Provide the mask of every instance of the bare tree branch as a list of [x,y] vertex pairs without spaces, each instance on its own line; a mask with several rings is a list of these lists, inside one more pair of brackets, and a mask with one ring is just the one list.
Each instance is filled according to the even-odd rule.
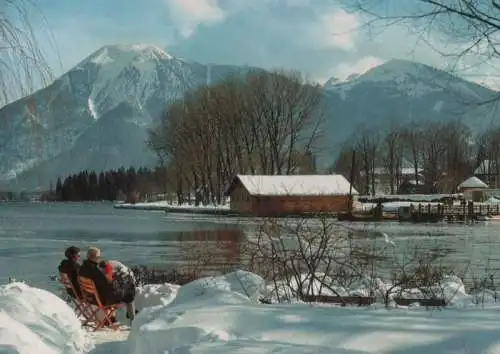
[[[35,3],[29,0],[0,0],[0,106],[27,95],[50,82],[53,78],[52,74],[43,52],[39,45],[37,36],[46,24],[40,10]],[[39,32],[35,31],[33,24],[35,19],[41,23]],[[47,31],[49,43],[51,39],[50,31]]]
[[[495,63],[500,57],[500,52],[498,46],[500,42],[500,9],[496,0],[491,1],[473,0],[418,0],[409,4],[404,4],[400,1],[352,0],[343,0],[348,8],[361,14],[365,19],[365,25],[385,28],[395,25],[404,25],[418,36],[418,40],[423,42],[446,59],[452,59],[453,63],[450,67],[450,71],[457,71],[466,72],[486,64],[496,70]],[[500,96],[496,95],[481,104],[487,104],[497,100]],[[437,42],[446,43],[443,47],[438,48]]]
[[183,195],[182,189],[189,193],[194,192],[196,203],[211,203],[218,204],[222,202],[225,188],[236,173],[291,174],[306,166],[305,159],[312,160],[311,151],[319,135],[322,118],[322,87],[304,81],[298,73],[255,71],[248,72],[245,77],[231,76],[219,83],[190,90],[182,99],[170,105],[156,130],[150,132],[149,146],[155,151],[162,162],[166,161],[178,171],[178,196]]

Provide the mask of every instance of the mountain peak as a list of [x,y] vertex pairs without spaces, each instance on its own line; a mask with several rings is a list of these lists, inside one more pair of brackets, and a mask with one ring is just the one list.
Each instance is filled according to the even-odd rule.
[[323,85],[323,87],[327,89],[332,87],[339,83],[340,81],[341,80],[337,77],[332,77],[326,81]]
[[102,65],[119,62],[129,62],[133,60],[139,61],[156,60],[171,60],[173,57],[162,49],[154,45],[148,44],[116,44],[114,45],[107,45],[102,47],[93,53],[81,63],[92,63]]
[[437,79],[437,76],[448,76],[448,74],[440,70],[428,65],[404,59],[391,59],[380,65],[371,68],[361,74],[354,74],[345,79],[344,83],[339,83],[339,85],[343,85],[347,84],[351,85],[363,82],[398,82],[398,83],[411,81],[417,79],[427,81]]
[[403,59],[399,59],[395,58],[387,61],[382,64],[375,67],[367,71],[381,69],[394,71],[403,72],[419,70],[430,70],[437,71],[438,69],[432,66],[425,64],[409,60]]

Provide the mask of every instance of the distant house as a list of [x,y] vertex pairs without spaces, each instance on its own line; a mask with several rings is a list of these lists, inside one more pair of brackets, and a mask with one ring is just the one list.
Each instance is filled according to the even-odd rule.
[[458,185],[458,189],[463,192],[468,190],[479,189],[485,189],[489,186],[477,177],[473,176],[464,181]]
[[477,177],[473,176],[464,181],[458,186],[458,190],[464,194],[465,199],[469,200],[478,201],[483,201],[485,198],[484,190],[488,190],[489,186]]
[[479,178],[493,188],[500,188],[500,165],[494,160],[483,160],[479,165],[474,171],[474,175]]
[[[334,213],[348,210],[348,205],[350,186],[349,181],[341,175],[236,175],[226,190],[226,195],[230,196],[230,208],[235,211],[257,216],[283,216],[297,214]],[[353,196],[359,194],[353,187],[352,189]]]
[[[408,189],[415,190],[414,194],[418,189],[415,177],[415,169],[412,167],[403,167],[398,170],[393,179],[393,185],[391,189],[391,177],[387,168],[383,167],[376,167],[373,172],[375,178],[374,182],[375,191],[372,191],[372,186],[369,186],[370,193],[379,194],[391,194],[391,190],[397,193],[402,187]],[[423,169],[419,168],[418,171],[418,185],[422,186],[424,183]],[[363,182],[365,171],[362,170],[360,174]]]

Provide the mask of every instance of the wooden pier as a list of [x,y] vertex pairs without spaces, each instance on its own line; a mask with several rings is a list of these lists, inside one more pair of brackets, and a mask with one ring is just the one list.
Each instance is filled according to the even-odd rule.
[[402,206],[392,212],[382,211],[382,204],[369,211],[339,213],[338,218],[339,221],[361,222],[371,222],[394,221],[420,223],[434,223],[438,222],[459,223],[472,223],[486,221],[491,217],[500,215],[500,205],[493,205],[478,203],[476,204],[472,202],[451,205],[446,203],[413,202],[408,206]]
[[418,203],[412,204],[408,207],[400,207],[397,213],[399,221],[420,222],[444,222],[453,223],[457,222],[462,223],[472,223],[487,220],[488,217],[500,215],[500,205],[492,205],[470,202],[459,205],[454,205],[422,203]]

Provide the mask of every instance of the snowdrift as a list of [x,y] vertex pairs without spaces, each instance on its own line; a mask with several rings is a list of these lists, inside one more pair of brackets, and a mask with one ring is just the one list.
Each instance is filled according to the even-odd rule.
[[136,309],[140,311],[145,308],[168,304],[175,298],[180,287],[179,285],[164,283],[166,284],[149,284],[141,286],[137,288],[136,297],[135,299]]
[[[200,279],[180,287],[168,284],[142,286],[139,290],[136,300],[141,311],[133,323],[130,334],[126,340],[126,332],[103,332],[90,336],[82,330],[73,310],[61,299],[46,291],[30,287],[22,282],[0,286],[0,353],[13,354],[87,353],[93,346],[90,341],[98,343],[92,353],[128,353],[132,354],[201,353],[328,353],[356,354],[363,353],[427,354],[476,353],[500,353],[500,338],[497,333],[500,320],[500,304],[491,297],[487,307],[474,305],[474,296],[466,293],[462,282],[456,277],[448,277],[439,287],[445,294],[454,296],[455,308],[446,308],[435,311],[412,307],[388,310],[379,304],[366,308],[347,307],[341,308],[325,304],[259,304],[258,300],[266,291],[264,280],[253,273],[238,271],[223,276]],[[351,290],[363,293],[367,284],[363,281]],[[421,297],[416,291],[410,291],[410,295]]]
[[[240,271],[223,276],[201,279],[178,288],[177,297],[168,304],[143,309],[134,322],[128,340],[129,354],[192,353],[304,353],[338,353],[349,354],[386,352],[411,354],[416,353],[442,354],[459,352],[482,353],[500,353],[500,342],[497,325],[500,320],[500,306],[492,304],[486,312],[479,309],[448,309],[432,311],[416,308],[408,308],[397,310],[388,310],[378,305],[371,308],[341,308],[324,305],[296,304],[259,305],[256,300],[264,288],[264,281],[255,274]],[[446,291],[455,293],[462,304],[471,299],[465,292],[459,279],[449,277],[445,285]]]
[[31,287],[23,283],[12,283],[0,286],[0,353],[32,354],[36,353],[40,354],[83,353],[91,349],[91,344],[79,321],[74,312],[62,299],[47,291]]

